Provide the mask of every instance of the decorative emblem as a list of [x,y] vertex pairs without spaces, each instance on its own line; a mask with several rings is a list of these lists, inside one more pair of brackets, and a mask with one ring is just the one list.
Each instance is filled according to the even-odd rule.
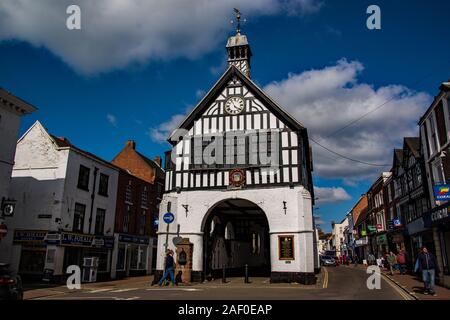
[[229,176],[229,185],[233,187],[238,187],[236,188],[242,187],[245,183],[245,173],[243,170],[239,169],[234,169],[230,171]]

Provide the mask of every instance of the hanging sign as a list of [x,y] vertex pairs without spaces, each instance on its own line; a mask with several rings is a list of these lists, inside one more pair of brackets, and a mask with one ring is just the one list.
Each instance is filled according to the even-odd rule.
[[446,184],[442,184],[444,185],[437,185],[433,186],[433,190],[435,198],[435,200],[439,201],[446,200],[450,200],[450,185]]

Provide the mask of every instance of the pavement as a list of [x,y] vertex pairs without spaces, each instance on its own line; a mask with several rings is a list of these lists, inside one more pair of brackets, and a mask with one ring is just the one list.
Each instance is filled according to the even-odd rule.
[[357,267],[337,266],[339,267],[325,267],[317,277],[316,285],[288,284],[271,284],[268,278],[250,278],[251,284],[244,283],[244,278],[233,278],[227,279],[227,283],[222,283],[221,279],[203,283],[194,283],[187,285],[180,285],[176,287],[168,287],[150,286],[150,282],[154,279],[150,276],[130,278],[122,280],[88,284],[83,284],[80,290],[70,290],[64,286],[60,286],[49,288],[42,288],[27,290],[24,295],[25,299],[42,300],[322,300],[414,300],[414,297],[385,276],[382,277],[380,289],[369,290],[366,283],[369,276],[363,268]]
[[[412,297],[417,300],[450,300],[450,290],[442,286],[435,285],[436,296],[428,295],[424,295],[424,286],[422,281],[417,275],[409,273],[402,275],[397,271],[391,276],[389,270],[383,269],[382,271],[382,275],[394,283],[406,293]],[[366,267],[362,265],[358,265],[356,268],[361,269],[365,271]],[[348,268],[355,268],[355,266],[342,266]]]

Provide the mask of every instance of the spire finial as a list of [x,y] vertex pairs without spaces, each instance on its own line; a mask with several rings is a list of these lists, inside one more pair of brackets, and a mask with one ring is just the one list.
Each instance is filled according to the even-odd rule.
[[236,8],[234,8],[235,16],[236,14],[237,26],[236,33],[239,34],[240,34],[240,28],[241,12]]

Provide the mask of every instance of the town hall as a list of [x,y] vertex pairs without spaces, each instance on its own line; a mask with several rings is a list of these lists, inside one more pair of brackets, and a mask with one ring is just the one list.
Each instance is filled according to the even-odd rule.
[[[251,78],[251,65],[252,51],[246,36],[240,30],[240,13],[237,12],[237,31],[227,40],[228,68],[216,83],[167,139],[173,148],[166,153],[165,167],[166,171],[165,193],[160,206],[156,279],[160,278],[164,269],[166,250],[173,249],[178,274],[180,270],[184,281],[202,281],[222,276],[224,270],[228,276],[243,276],[246,269],[250,276],[270,277],[271,282],[295,282],[309,284],[315,283],[314,268],[314,227],[312,209],[314,201],[312,174],[312,156],[306,128],[273,100]],[[164,221],[167,214],[173,217],[173,221]]]

